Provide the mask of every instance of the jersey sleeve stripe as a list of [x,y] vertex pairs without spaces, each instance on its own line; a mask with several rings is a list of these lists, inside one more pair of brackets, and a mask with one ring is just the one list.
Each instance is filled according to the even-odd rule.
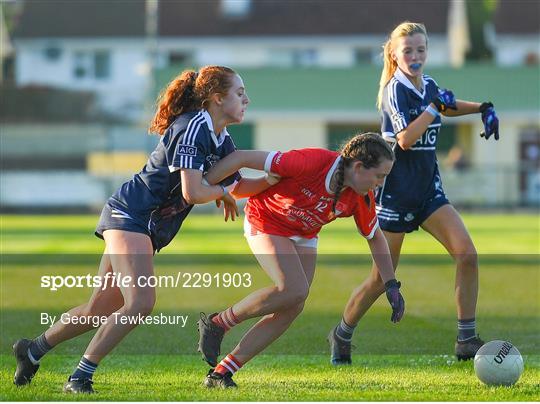
[[195,116],[195,117],[191,119],[188,125],[186,130],[186,134],[184,138],[184,144],[189,145],[194,145],[197,134],[201,125],[204,120],[204,116],[200,113]]
[[272,172],[271,171],[271,168],[272,162],[275,156],[278,152],[274,151],[273,151],[269,153],[265,161],[264,166],[264,171],[268,173]]
[[365,238],[369,240],[373,238],[376,231],[379,227],[379,222],[378,219],[373,227],[372,231],[367,235],[363,235]]
[[200,113],[196,115],[189,121],[189,122],[186,128],[186,131],[184,136],[183,141],[185,144],[189,144],[188,143],[189,136],[194,124],[196,124],[196,122],[199,118],[200,120]]
[[397,90],[398,80],[392,80],[392,85],[390,90],[388,93],[389,101],[389,105],[392,111],[392,115],[391,119],[396,125],[395,131],[398,133],[400,132],[407,126],[404,118],[400,118],[399,120],[394,120],[394,117],[399,116],[400,112],[398,105],[397,96]]

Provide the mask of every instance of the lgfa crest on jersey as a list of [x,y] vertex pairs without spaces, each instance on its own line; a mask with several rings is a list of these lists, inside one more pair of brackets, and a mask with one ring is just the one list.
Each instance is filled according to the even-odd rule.
[[342,202],[337,201],[335,208],[335,213],[331,211],[329,212],[328,217],[329,219],[333,219],[338,216],[347,209],[347,205]]
[[335,208],[336,214],[337,215],[338,215],[345,211],[347,207],[343,202],[339,202],[339,200],[336,204],[336,210]]

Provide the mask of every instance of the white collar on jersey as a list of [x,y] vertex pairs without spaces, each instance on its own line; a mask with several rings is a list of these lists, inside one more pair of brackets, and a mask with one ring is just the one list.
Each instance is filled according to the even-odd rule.
[[201,112],[206,122],[210,132],[211,137],[217,147],[221,146],[225,140],[226,136],[230,136],[229,135],[225,126],[221,133],[216,136],[215,132],[214,131],[212,120],[210,115],[207,110],[203,109]]
[[415,87],[404,73],[398,68],[397,68],[395,74],[394,72],[394,77],[400,82],[410,89],[421,98],[423,99],[425,96],[425,91],[427,83],[423,75],[422,78],[422,87],[423,87],[421,92]]
[[330,194],[334,194],[334,193],[330,188],[330,182],[333,175],[336,170],[339,163],[341,159],[341,156],[338,156],[329,170],[326,177],[325,182],[326,191]]

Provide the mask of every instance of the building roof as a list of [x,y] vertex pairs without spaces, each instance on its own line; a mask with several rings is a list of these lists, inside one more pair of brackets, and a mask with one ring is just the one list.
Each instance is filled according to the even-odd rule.
[[508,34],[540,34],[540,2],[537,0],[499,0],[494,18],[495,28],[497,33]]
[[98,0],[25,0],[23,10],[13,35],[16,38],[78,37],[121,37],[144,36],[145,30],[145,0],[110,0],[106,1]]
[[[380,75],[380,68],[367,66],[347,69],[294,68],[288,69],[284,68],[240,69],[236,70],[242,77],[251,100],[249,111],[255,112],[288,114],[309,113],[328,113],[331,120],[332,114],[347,113],[377,115],[375,103]],[[440,87],[449,88],[455,93],[457,98],[479,102],[492,100],[498,112],[536,114],[540,108],[540,96],[537,85],[532,85],[540,82],[540,72],[537,67],[519,67],[503,68],[491,65],[473,65],[458,69],[446,68],[429,68],[427,74],[432,75]],[[164,69],[157,72],[155,94],[183,69],[177,67]]]
[[[370,0],[364,1],[342,0],[309,0],[295,1],[273,0],[250,0],[248,14],[243,17],[228,16],[223,12],[221,0],[160,0],[158,4],[158,35],[167,37],[190,36],[208,37],[217,36],[293,36],[326,35],[339,36],[344,35],[387,34],[395,25],[407,19],[425,23],[430,33],[446,33],[449,0],[428,1],[424,0],[406,0],[406,7],[396,4],[395,0]],[[145,35],[145,0],[25,0],[23,10],[14,33],[14,38],[81,37],[139,37]]]
[[161,36],[224,36],[323,35],[387,34],[399,23],[406,20],[425,23],[429,31],[435,33],[446,33],[449,0],[426,1],[422,0],[408,0],[400,4],[393,0],[374,0],[362,1],[340,0],[304,0],[300,1],[252,0],[248,14],[244,17],[227,17],[222,11],[221,2],[216,0],[211,1],[184,0],[186,1],[164,1],[160,3],[160,18],[159,31]]

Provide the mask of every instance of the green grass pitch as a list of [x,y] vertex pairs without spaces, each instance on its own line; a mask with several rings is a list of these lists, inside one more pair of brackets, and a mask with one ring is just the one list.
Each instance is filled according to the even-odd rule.
[[[452,261],[437,242],[421,230],[406,237],[398,274],[407,306],[404,319],[396,326],[389,321],[390,312],[386,299],[381,298],[361,321],[354,338],[353,366],[335,368],[330,365],[325,338],[330,328],[338,321],[351,290],[368,275],[370,266],[367,244],[356,234],[353,220],[337,220],[322,231],[319,247],[319,260],[312,289],[303,313],[282,337],[234,377],[240,388],[234,391],[207,390],[200,385],[208,369],[195,352],[197,339],[196,322],[200,311],[211,312],[226,307],[253,290],[269,283],[251,255],[242,234],[242,222],[224,223],[218,215],[191,215],[174,242],[156,257],[156,274],[163,275],[181,272],[249,273],[254,281],[250,288],[200,288],[158,287],[158,300],[153,313],[189,315],[186,327],[155,325],[138,326],[101,364],[94,378],[97,394],[90,399],[102,401],[475,401],[538,401],[540,397],[540,229],[536,215],[463,215],[480,257],[480,291],[477,320],[477,330],[485,340],[507,339],[519,348],[525,360],[525,371],[516,385],[509,388],[484,386],[475,377],[472,362],[457,362],[453,356],[456,323],[453,290],[455,272]],[[88,288],[66,288],[53,292],[39,286],[41,275],[64,275],[95,274],[104,243],[91,235],[98,216],[8,216],[0,216],[2,262],[0,268],[1,300],[0,327],[0,400],[5,401],[35,401],[89,400],[85,397],[66,396],[61,391],[62,385],[75,366],[92,334],[84,335],[55,348],[42,362],[41,369],[29,387],[17,388],[12,384],[14,361],[10,345],[16,338],[36,336],[45,329],[40,323],[40,312],[58,315],[75,305],[84,303],[92,291]],[[228,352],[253,320],[234,328],[225,338],[222,351]]]

